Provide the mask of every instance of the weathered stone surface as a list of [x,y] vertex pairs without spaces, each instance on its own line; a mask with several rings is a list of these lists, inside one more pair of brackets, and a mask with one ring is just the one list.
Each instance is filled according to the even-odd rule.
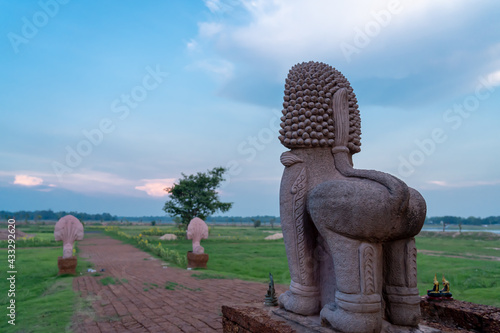
[[[333,333],[340,332],[321,325],[321,320],[319,316],[303,316],[281,309],[274,307],[269,308],[257,303],[246,303],[248,304],[228,305],[222,305],[222,314],[223,330],[225,333],[234,332],[257,333]],[[418,325],[418,327],[404,327],[392,325],[386,321],[382,322],[382,332],[387,333],[428,333],[455,332],[452,330],[443,330],[430,327],[426,325]]]
[[163,240],[176,240],[177,238],[178,237],[174,234],[165,234],[158,239]]
[[188,264],[188,268],[206,268],[207,263],[209,258],[209,255],[204,253],[200,254],[197,254],[191,251],[188,251],[187,254]]
[[296,65],[290,71],[286,81],[280,141],[291,150],[282,154],[281,161],[285,167],[280,188],[280,216],[291,277],[290,289],[279,297],[281,308],[303,315],[321,315],[322,323],[342,332],[378,332],[382,330],[383,318],[387,318],[393,325],[415,327],[419,324],[420,312],[416,275],[416,251],[414,238],[424,223],[426,212],[425,201],[419,193],[394,176],[373,170],[353,169],[352,155],[360,151],[360,120],[356,97],[346,78],[332,67],[322,63],[309,62]]
[[265,308],[262,304],[252,304],[233,306],[222,306],[223,322],[223,330],[225,333],[234,332],[270,333],[294,333],[298,331],[288,326],[284,320],[279,320],[275,318],[271,319],[273,317],[272,308]]
[[201,239],[208,239],[208,226],[204,221],[199,218],[195,217],[190,222],[187,229],[187,238],[192,240],[192,244],[193,248],[192,252],[196,254],[204,254],[204,248],[200,244]]
[[58,266],[59,270],[58,275],[69,274],[76,275],[77,258],[74,256],[68,258],[58,257]]
[[457,300],[436,302],[429,301],[423,296],[421,303],[421,307],[423,318],[431,322],[436,322],[449,327],[469,329],[487,333],[500,332],[500,308],[490,306],[471,303]]
[[84,235],[84,231],[83,226],[79,220],[75,217],[71,215],[67,215],[63,217],[56,223],[54,231],[55,241],[63,241],[63,258],[71,258],[73,255],[72,251],[73,249],[73,245],[76,240],[83,240]]

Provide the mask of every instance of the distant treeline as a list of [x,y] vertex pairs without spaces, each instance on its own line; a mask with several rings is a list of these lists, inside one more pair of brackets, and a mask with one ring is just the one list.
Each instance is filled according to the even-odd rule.
[[485,225],[500,224],[500,216],[492,216],[484,218],[472,217],[465,218],[452,216],[443,216],[441,217],[427,217],[425,223],[434,224],[441,224],[441,222],[448,224],[453,224],[457,225],[461,224],[464,225]]
[[49,209],[50,210],[24,211],[11,212],[7,211],[0,211],[0,217],[3,219],[8,219],[12,218],[21,221],[25,221],[32,220],[36,221],[43,220],[58,220],[62,217],[66,215],[72,215],[81,220],[86,221],[113,221],[117,220],[117,216],[114,216],[108,213],[96,214],[90,214],[70,211],[70,212],[63,211],[55,212]]
[[[108,213],[96,214],[91,214],[71,211],[69,212],[64,211],[56,212],[50,210],[24,211],[11,212],[7,211],[0,211],[0,219],[6,219],[13,218],[20,221],[57,220],[63,216],[70,214],[83,221],[96,221],[107,222],[111,221],[128,222],[142,222],[146,223],[154,221],[158,223],[170,223],[174,222],[173,217],[167,216],[144,216],[136,217],[112,215]],[[485,225],[500,224],[500,216],[492,216],[484,218],[472,217],[467,218],[452,216],[444,216],[440,217],[427,217],[424,223],[433,224],[441,224],[441,221],[446,224],[479,225]],[[229,224],[248,223],[252,223],[258,220],[263,224],[280,224],[280,217],[265,215],[263,216],[251,216],[247,217],[237,216],[212,216],[207,218],[206,222],[212,223],[216,222]]]
[[[212,223],[215,222],[231,224],[244,223],[252,223],[257,220],[259,220],[264,224],[274,223],[279,225],[280,221],[279,217],[264,215],[266,216],[252,216],[248,217],[234,216],[211,216],[206,218],[206,222]],[[174,218],[169,216],[150,216],[134,217],[120,216],[116,219],[119,221],[138,222],[148,222],[155,221],[159,223],[168,222],[166,223],[174,222]]]
[[[72,215],[83,221],[96,221],[107,222],[111,221],[128,222],[144,222],[146,223],[154,221],[158,223],[170,223],[174,222],[173,217],[167,216],[145,216],[133,217],[112,215],[108,213],[96,214],[91,214],[71,211],[67,212],[65,211],[55,212],[49,209],[50,210],[24,211],[13,212],[1,210],[0,213],[0,219],[10,219],[12,218],[21,221],[56,221],[66,215]],[[252,223],[257,220],[259,220],[264,224],[274,223],[279,225],[280,221],[280,217],[267,216],[254,216],[250,217],[232,216],[222,216],[208,217],[205,222],[240,223]]]

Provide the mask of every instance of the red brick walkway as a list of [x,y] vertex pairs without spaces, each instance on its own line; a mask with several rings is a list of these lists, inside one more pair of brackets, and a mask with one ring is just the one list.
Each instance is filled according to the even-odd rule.
[[[222,332],[221,306],[234,303],[262,301],[267,291],[267,284],[227,279],[210,279],[198,280],[190,275],[201,272],[162,266],[163,262],[136,248],[103,235],[92,235],[79,243],[79,256],[87,259],[94,264],[96,270],[105,269],[101,276],[86,275],[74,278],[73,289],[80,292],[82,298],[92,302],[93,312],[81,309],[74,328],[76,332]],[[104,286],[99,280],[109,276],[121,282]],[[287,287],[282,285],[276,285],[277,294],[285,291]],[[164,288],[169,284],[169,289]]]

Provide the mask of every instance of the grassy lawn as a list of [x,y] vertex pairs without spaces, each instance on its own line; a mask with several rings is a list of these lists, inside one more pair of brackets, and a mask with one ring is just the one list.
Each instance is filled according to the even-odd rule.
[[417,259],[418,267],[418,287],[421,295],[425,295],[427,289],[431,289],[434,273],[440,282],[443,274],[450,283],[451,291],[455,299],[500,307],[500,261],[494,261],[469,259],[423,255],[419,254]]
[[[230,240],[210,239],[202,241],[202,245],[205,249],[205,253],[209,254],[208,269],[202,271],[215,274],[213,275],[222,274],[230,278],[237,278],[261,282],[268,282],[270,271],[273,275],[275,282],[286,284],[290,283],[290,277],[283,240],[265,241],[262,236],[259,241],[245,240]],[[177,241],[164,242],[164,246],[171,250],[175,250],[184,255],[193,248],[190,240],[179,240]]]
[[480,232],[474,232],[458,234],[454,233],[447,233],[423,232],[416,239],[417,247],[419,251],[417,263],[418,267],[418,285],[421,296],[425,294],[427,289],[431,289],[434,273],[441,282],[443,273],[450,284],[454,299],[500,307],[500,235]]
[[[58,272],[57,261],[62,254],[62,246],[55,248],[48,247],[28,248],[16,248],[16,288],[15,295],[16,315],[15,326],[8,324],[7,309],[2,305],[2,319],[0,323],[0,332],[64,332],[69,330],[74,311],[74,307],[77,302],[78,296],[72,289],[73,276],[57,276]],[[10,300],[6,292],[9,288],[8,281],[3,277],[0,281],[0,304],[6,305]],[[8,271],[7,264],[7,249],[0,249],[0,257],[5,258],[0,265],[2,272]],[[91,265],[79,258],[77,272],[84,271]]]

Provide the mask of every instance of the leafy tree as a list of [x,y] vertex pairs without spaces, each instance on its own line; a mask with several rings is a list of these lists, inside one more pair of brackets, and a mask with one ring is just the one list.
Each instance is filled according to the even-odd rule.
[[259,219],[255,219],[257,220],[252,219],[253,221],[254,228],[257,228],[261,226],[261,220]]
[[175,216],[173,219],[174,222],[176,226],[179,230],[182,230],[183,229],[183,225],[182,220],[179,216]]
[[182,227],[185,229],[192,218],[198,217],[204,220],[209,216],[217,211],[226,212],[232,207],[232,203],[224,203],[219,201],[218,194],[216,190],[224,180],[223,175],[226,169],[222,167],[217,167],[204,173],[199,172],[195,175],[188,175],[182,174],[183,178],[181,179],[171,187],[165,189],[170,195],[169,201],[166,202],[163,209],[167,214],[180,217]]

